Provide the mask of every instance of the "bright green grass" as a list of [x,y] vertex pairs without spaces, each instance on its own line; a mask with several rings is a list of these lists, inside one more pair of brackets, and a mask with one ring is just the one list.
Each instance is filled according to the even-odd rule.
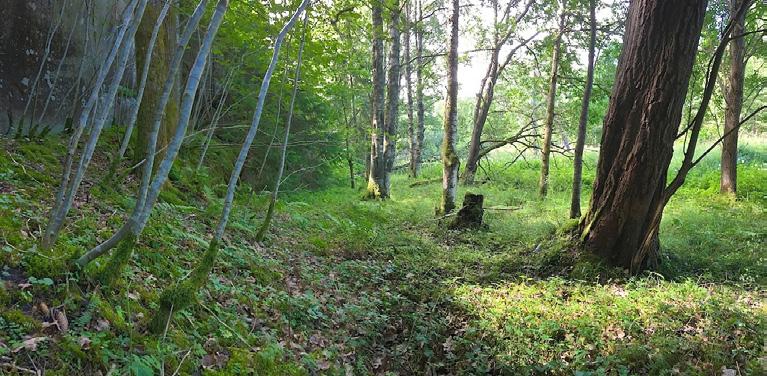
[[[280,202],[272,231],[265,245],[253,242],[267,198],[240,191],[219,263],[195,307],[180,312],[164,339],[142,334],[162,288],[184,276],[204,250],[220,210],[224,182],[181,165],[173,174],[173,185],[158,206],[130,264],[115,290],[97,286],[92,278],[104,259],[81,274],[66,273],[67,260],[106,236],[121,223],[121,215],[130,204],[135,182],[97,189],[73,213],[56,250],[43,254],[33,246],[55,186],[57,144],[8,145],[0,155],[0,175],[13,190],[0,194],[0,256],[6,276],[36,277],[29,289],[0,289],[0,355],[26,367],[46,368],[46,374],[63,375],[106,373],[113,365],[119,374],[172,374],[179,366],[179,374],[236,375],[255,369],[257,375],[477,374],[529,375],[721,374],[723,367],[748,375],[767,375],[767,146],[758,143],[744,146],[738,200],[718,196],[717,158],[707,158],[668,206],[660,234],[663,250],[660,270],[635,277],[570,254],[561,230],[573,224],[567,219],[571,171],[568,159],[555,159],[548,199],[537,198],[538,163],[521,161],[503,170],[503,160],[494,162],[490,181],[468,189],[486,195],[486,206],[516,209],[486,211],[487,230],[470,233],[445,232],[433,214],[440,197],[439,183],[408,188],[411,178],[394,175],[392,200],[381,203],[360,200],[361,191],[341,187],[348,183],[339,177],[338,188],[285,195]],[[48,319],[32,307],[40,302],[65,310],[71,326],[67,334],[40,327]],[[10,352],[29,335],[52,337],[33,351]],[[594,176],[595,154],[588,154],[584,180],[584,211]],[[438,177],[439,165],[424,167],[423,179]],[[85,336],[91,343],[86,349],[79,343]]]

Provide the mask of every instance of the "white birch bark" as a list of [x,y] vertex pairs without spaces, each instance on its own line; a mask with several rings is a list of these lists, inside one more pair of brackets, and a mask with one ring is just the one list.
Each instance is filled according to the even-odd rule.
[[288,117],[285,127],[283,141],[281,148],[281,152],[278,173],[275,180],[274,188],[271,195],[269,207],[263,223],[256,237],[256,241],[262,241],[269,228],[274,212],[285,167],[286,155],[295,103],[297,95],[299,84],[301,77],[301,69],[303,53],[305,42],[308,19],[308,11],[304,14],[303,31],[297,57],[297,63],[295,71],[294,82],[288,113]]

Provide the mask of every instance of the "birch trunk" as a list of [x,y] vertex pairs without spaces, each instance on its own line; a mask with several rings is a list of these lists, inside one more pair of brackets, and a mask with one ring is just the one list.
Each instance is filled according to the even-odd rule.
[[151,206],[148,210],[145,206],[152,179],[152,173],[156,152],[158,133],[162,122],[163,110],[169,100],[186,46],[204,14],[207,0],[201,0],[193,14],[187,23],[184,33],[179,41],[166,79],[163,88],[163,92],[155,109],[154,120],[150,127],[149,141],[143,167],[142,179],[137,195],[137,199],[131,214],[129,218],[117,232],[108,239],[87,252],[78,259],[76,263],[81,267],[118,245],[127,235],[132,233],[135,239],[139,236],[149,215],[147,211],[151,211]]
[[122,23],[115,37],[114,43],[106,59],[100,67],[90,94],[82,110],[76,126],[68,144],[67,153],[64,160],[62,177],[50,215],[49,220],[41,240],[41,247],[48,250],[56,241],[66,213],[66,193],[69,188],[73,165],[81,137],[99,98],[99,93],[123,43],[125,35],[133,17],[133,12],[139,0],[132,0],[124,10],[121,18]]
[[594,76],[595,47],[596,43],[596,7],[595,0],[589,0],[590,24],[589,45],[587,74],[582,103],[574,155],[574,167],[570,214],[571,219],[579,218],[581,214],[580,204],[582,184],[583,154],[585,146],[586,130],[588,122],[589,109],[590,99],[592,91]]
[[261,242],[268,231],[272,220],[284,172],[290,131],[296,98],[301,77],[301,69],[304,45],[305,45],[306,31],[308,20],[308,11],[304,13],[303,32],[297,57],[297,65],[295,71],[294,84],[291,97],[281,150],[279,166],[268,209],[263,223],[256,237],[256,241]]
[[547,113],[544,125],[544,137],[541,152],[541,173],[539,183],[539,196],[545,197],[548,191],[550,160],[550,156],[553,128],[555,104],[557,85],[559,62],[560,58],[562,37],[565,25],[566,16],[565,12],[566,0],[559,0],[559,20],[557,33],[554,42],[554,48],[552,56],[549,90],[547,100]]
[[451,30],[447,62],[447,95],[445,105],[444,131],[442,145],[443,178],[442,183],[442,197],[439,209],[440,214],[448,214],[455,209],[456,192],[458,179],[459,161],[456,151],[457,125],[457,102],[458,80],[457,75],[458,67],[459,7],[459,0],[452,0],[452,12],[450,20]]
[[[228,184],[227,191],[221,216],[208,249],[200,262],[191,273],[189,277],[164,291],[160,299],[160,306],[148,328],[154,333],[160,333],[169,324],[174,309],[179,310],[190,304],[198,290],[207,282],[208,276],[214,265],[220,243],[223,237],[231,210],[238,181],[254,138],[257,133],[266,95],[268,91],[270,81],[278,60],[281,45],[285,37],[301,14],[309,4],[309,0],[303,0],[300,6],[280,32],[275,42],[273,55],[269,66],[265,75],[259,92],[258,101],[251,125],[237,159]],[[226,0],[221,0],[219,4],[226,3]]]

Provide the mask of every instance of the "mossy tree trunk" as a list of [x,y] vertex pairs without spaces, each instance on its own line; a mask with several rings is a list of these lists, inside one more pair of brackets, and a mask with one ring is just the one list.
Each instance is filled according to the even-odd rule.
[[456,151],[457,128],[458,124],[457,111],[458,72],[459,0],[452,0],[452,11],[450,19],[450,31],[449,51],[447,61],[447,96],[445,104],[445,115],[443,131],[442,152],[443,173],[442,186],[442,196],[439,209],[440,214],[447,214],[454,210],[455,206],[459,167],[459,160]]
[[[143,20],[136,36],[136,66],[143,66],[146,59],[152,59],[152,63],[149,68],[147,82],[144,93],[145,99],[141,101],[137,117],[137,135],[134,147],[134,162],[137,163],[145,159],[151,137],[153,120],[158,107],[161,103],[160,99],[162,95],[167,75],[172,69],[171,65],[177,44],[177,16],[175,7],[171,7],[168,15],[160,26],[153,52],[154,60],[148,53],[152,46],[152,36],[154,28],[154,22],[162,13],[162,4],[153,0],[147,10],[148,17]],[[162,150],[168,146],[179,118],[179,109],[180,99],[178,90],[176,85],[174,85],[167,103],[164,107],[164,113],[158,133],[156,150]],[[163,155],[162,151],[158,155],[161,160]]]

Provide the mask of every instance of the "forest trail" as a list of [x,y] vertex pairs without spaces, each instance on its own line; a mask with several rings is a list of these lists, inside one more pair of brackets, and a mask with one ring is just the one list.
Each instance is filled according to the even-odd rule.
[[[17,366],[46,368],[48,374],[94,374],[114,367],[141,375],[164,368],[187,374],[237,374],[259,368],[267,375],[342,374],[532,374],[590,372],[585,374],[657,373],[671,367],[685,374],[715,373],[725,369],[749,370],[756,375],[766,362],[762,336],[767,330],[767,265],[764,261],[767,223],[766,149],[763,144],[750,145],[740,182],[745,199],[734,201],[716,195],[716,171],[705,164],[671,203],[663,226],[664,261],[659,272],[633,277],[582,258],[561,247],[572,222],[564,219],[569,208],[569,164],[553,161],[549,197],[544,203],[534,195],[538,166],[520,163],[470,190],[486,194],[486,206],[515,206],[519,211],[486,211],[487,230],[461,233],[443,230],[433,215],[440,196],[428,184],[409,188],[405,175],[395,175],[396,190],[388,202],[362,201],[360,191],[344,188],[286,194],[280,199],[271,233],[263,243],[254,242],[269,195],[240,195],[216,266],[206,287],[197,296],[200,304],[179,312],[162,337],[142,335],[161,287],[184,276],[208,245],[206,235],[215,221],[222,183],[204,171],[197,173],[185,162],[176,168],[128,267],[113,289],[99,288],[97,262],[82,272],[68,272],[70,260],[110,231],[129,207],[135,178],[113,187],[99,186],[100,175],[92,176],[90,196],[78,200],[78,209],[58,247],[48,252],[36,249],[34,235],[41,224],[63,151],[56,142],[22,143],[4,140],[0,157],[4,187],[0,200],[3,237],[0,330],[0,363],[8,364],[21,353],[29,356]],[[586,157],[585,179],[593,179],[593,155]],[[437,176],[440,168],[430,165],[423,170],[423,180]],[[107,165],[105,155],[97,155],[93,163]]]

